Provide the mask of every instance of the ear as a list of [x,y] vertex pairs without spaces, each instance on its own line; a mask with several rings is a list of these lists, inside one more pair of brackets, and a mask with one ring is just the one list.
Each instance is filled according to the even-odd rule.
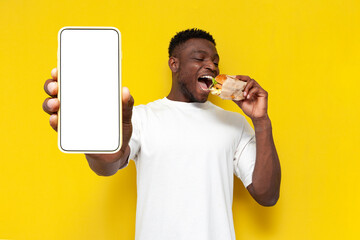
[[179,67],[179,62],[178,58],[172,56],[172,57],[169,58],[168,63],[169,66],[172,72],[174,72],[174,73],[178,71]]

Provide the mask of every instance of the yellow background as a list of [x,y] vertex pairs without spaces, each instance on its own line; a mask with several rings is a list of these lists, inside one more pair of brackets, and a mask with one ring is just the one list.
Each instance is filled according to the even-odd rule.
[[[170,38],[178,31],[194,26],[211,32],[216,39],[218,51],[221,57],[220,68],[223,73],[251,75],[269,92],[269,113],[272,120],[274,135],[282,166],[281,198],[275,207],[265,209],[254,202],[237,178],[235,182],[233,211],[237,239],[358,239],[360,207],[358,174],[360,157],[359,151],[360,135],[359,125],[360,53],[360,2],[356,0],[281,0],[223,1],[205,0],[159,1],[128,1],[114,0],[90,1],[0,0],[0,123],[0,239],[133,239],[135,230],[136,184],[136,170],[133,161],[127,168],[108,178],[96,176],[89,168],[83,155],[63,154],[57,149],[57,135],[48,124],[48,115],[42,111],[42,103],[46,96],[42,86],[57,63],[57,33],[62,26],[116,26],[123,34],[123,85],[128,86],[137,104],[144,104],[163,97],[169,92],[171,75],[167,65],[167,49]],[[227,109],[241,112],[234,104],[211,97],[210,100]]]

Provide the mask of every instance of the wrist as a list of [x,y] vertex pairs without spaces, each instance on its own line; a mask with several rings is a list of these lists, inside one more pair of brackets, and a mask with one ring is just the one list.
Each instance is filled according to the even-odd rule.
[[268,115],[265,116],[260,118],[252,119],[252,121],[254,126],[255,132],[259,132],[267,130],[272,129],[271,123],[270,119]]

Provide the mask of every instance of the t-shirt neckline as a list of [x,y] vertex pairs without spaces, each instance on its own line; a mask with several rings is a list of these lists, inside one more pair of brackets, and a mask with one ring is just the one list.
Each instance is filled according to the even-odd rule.
[[164,103],[170,106],[182,108],[191,109],[197,109],[201,110],[202,109],[206,109],[210,106],[210,102],[209,101],[203,102],[205,103],[195,102],[184,102],[171,100],[166,97],[165,97],[162,99]]

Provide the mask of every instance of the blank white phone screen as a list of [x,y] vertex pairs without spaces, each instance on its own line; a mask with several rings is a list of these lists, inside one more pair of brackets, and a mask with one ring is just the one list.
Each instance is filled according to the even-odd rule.
[[120,91],[121,81],[121,56],[120,49],[121,39],[120,32],[112,28],[64,28],[59,31],[59,98],[60,102],[59,123],[59,149],[65,152],[93,153],[102,152],[113,152],[119,149],[121,142],[121,136],[120,132],[121,126],[121,95]]

